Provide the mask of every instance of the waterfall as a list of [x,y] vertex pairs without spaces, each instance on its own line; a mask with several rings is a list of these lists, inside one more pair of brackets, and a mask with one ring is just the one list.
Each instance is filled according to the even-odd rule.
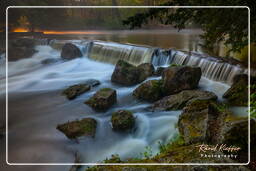
[[128,44],[110,43],[108,42],[94,41],[91,45],[88,57],[95,60],[100,61],[102,61],[115,64],[119,59],[122,59],[129,62],[130,63],[136,65],[138,65],[142,63],[151,62],[151,59],[153,54],[155,50],[155,48],[142,46],[137,46]]
[[193,53],[189,54],[185,52],[174,50],[166,50],[171,52],[166,52],[162,50],[162,51],[157,52],[162,54],[152,56],[153,57],[152,62],[155,66],[162,66],[172,64],[195,66],[200,67],[202,71],[202,75],[208,78],[209,79],[216,81],[224,82],[230,84],[232,83],[232,79],[236,74],[247,73],[248,71],[244,68],[239,65],[234,65],[220,59],[200,54]]
[[[132,64],[137,65],[143,63],[150,62],[156,67],[163,66],[167,66],[171,64],[194,66],[200,67],[202,71],[202,75],[207,78],[212,80],[226,83],[231,85],[233,77],[237,74],[248,73],[248,70],[244,67],[240,65],[221,59],[223,58],[212,57],[208,55],[191,52],[187,52],[171,49],[164,49],[137,45],[116,43],[112,42],[107,42],[95,40],[96,41],[84,40],[77,40],[71,42],[78,46],[85,56],[93,60],[105,62],[114,64],[120,59],[124,60]],[[56,49],[60,49],[67,41],[59,40],[57,41],[51,41],[50,43],[52,47]]]

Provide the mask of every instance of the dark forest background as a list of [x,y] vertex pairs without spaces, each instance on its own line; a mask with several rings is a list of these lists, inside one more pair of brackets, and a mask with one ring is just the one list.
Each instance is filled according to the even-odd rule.
[[[145,11],[147,9],[139,9],[129,8],[131,9],[111,8],[108,9],[104,8],[99,8],[95,9],[89,8],[56,8],[54,9],[50,8],[46,9],[16,8],[8,8],[8,16],[9,28],[12,32],[12,30],[18,27],[25,27],[31,31],[42,30],[72,30],[95,29],[124,29],[129,27],[122,25],[122,20],[126,19],[127,17],[135,15],[136,13]],[[140,6],[145,5],[150,6],[159,5],[164,3],[169,0],[96,0],[98,1],[92,0],[4,0],[1,5],[1,15],[2,19],[0,25],[1,30],[4,31],[5,27],[5,11],[6,7],[11,6],[94,6],[98,5],[105,6],[124,6],[131,5]],[[153,23],[148,25],[155,25],[156,20],[151,22]]]

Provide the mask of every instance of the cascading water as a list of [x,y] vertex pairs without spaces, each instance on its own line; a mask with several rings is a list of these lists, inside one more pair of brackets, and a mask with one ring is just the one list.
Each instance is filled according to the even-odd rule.
[[125,44],[113,43],[106,42],[94,41],[91,46],[89,54],[89,58],[100,61],[102,61],[114,64],[120,59],[122,59],[131,63],[132,64],[137,65],[143,63],[150,62],[151,60],[152,55],[154,52],[155,48],[149,47],[138,46]]
[[[166,65],[173,63],[200,66],[205,76],[214,79],[218,78],[223,79],[227,78],[233,70],[232,66],[222,66],[216,61],[212,61],[207,58],[201,58],[173,50],[167,51],[150,47],[146,47],[103,42],[99,41],[73,41],[81,50],[85,56],[68,61],[63,61],[60,57],[60,48],[51,48],[59,43],[52,41],[50,46],[37,46],[38,52],[30,58],[22,59],[17,61],[9,62],[8,79],[9,99],[9,112],[8,117],[9,123],[9,162],[73,162],[73,156],[74,152],[79,152],[83,162],[99,162],[114,154],[119,154],[122,159],[133,157],[141,157],[141,153],[145,152],[145,146],[151,146],[154,155],[158,152],[159,141],[163,144],[167,143],[171,138],[177,134],[177,130],[175,124],[181,111],[174,111],[160,112],[156,113],[145,110],[150,104],[136,100],[132,95],[132,91],[137,87],[125,87],[116,85],[111,83],[110,79],[115,66],[107,63],[116,63],[117,59],[122,59],[136,65],[146,62],[152,62],[156,67]],[[98,123],[95,139],[85,138],[79,139],[79,144],[69,140],[55,128],[58,124],[73,120],[80,119],[87,117],[92,117],[96,119]],[[114,88],[117,92],[117,99],[118,103],[105,113],[99,113],[94,111],[82,102],[91,97],[98,89],[108,87]],[[110,119],[112,112],[122,109],[131,110],[136,115],[136,128],[133,132],[126,134],[122,134],[112,131],[110,123]],[[69,101],[60,95],[62,90],[71,85],[83,82],[88,79],[96,79],[100,81],[101,85],[80,96],[76,99]],[[211,91],[215,93],[220,97],[229,87],[228,85],[202,77],[199,84],[200,89]],[[0,88],[0,97],[4,97],[5,89],[5,79],[1,69]],[[55,63],[47,64],[42,63],[42,61],[49,58],[53,58],[59,61]],[[221,72],[221,74],[216,74],[211,77],[212,72]],[[5,63],[0,63],[2,69],[4,67]],[[148,79],[159,79],[159,77],[152,77]],[[5,99],[1,98],[1,105]]]
[[234,76],[237,74],[246,73],[248,72],[247,69],[240,67],[242,66],[230,64],[216,58],[201,55],[192,53],[193,54],[189,54],[185,52],[174,50],[170,50],[166,51],[162,50],[157,52],[159,53],[155,53],[152,58],[152,63],[156,66],[164,66],[172,64],[195,66],[200,67],[202,71],[202,75],[207,78],[216,81],[223,82],[229,84],[231,84]]
[[[114,64],[120,59],[127,61],[132,64],[137,65],[143,63],[150,62],[156,67],[163,66],[167,66],[171,64],[194,66],[200,67],[202,70],[202,75],[207,78],[216,81],[224,82],[231,85],[233,77],[237,74],[243,73],[247,73],[248,70],[238,65],[231,64],[223,61],[219,59],[194,53],[190,54],[184,52],[171,49],[169,50],[159,49],[151,47],[130,45],[131,44],[123,44],[110,42],[96,41],[76,41],[75,44],[80,48],[84,55],[94,60],[100,61]],[[63,44],[63,42],[59,42],[59,44]]]

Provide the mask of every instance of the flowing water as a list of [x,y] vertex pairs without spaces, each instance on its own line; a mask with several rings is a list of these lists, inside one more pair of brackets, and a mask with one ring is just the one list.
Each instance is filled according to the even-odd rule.
[[[142,157],[146,147],[150,146],[153,156],[159,152],[159,142],[165,144],[176,135],[178,131],[175,127],[179,115],[182,111],[151,112],[147,110],[149,103],[139,101],[132,97],[132,91],[139,85],[128,87],[121,86],[111,83],[110,79],[115,66],[114,65],[118,59],[124,59],[136,65],[145,62],[152,62],[155,67],[168,65],[172,63],[199,66],[202,68],[203,74],[199,84],[200,89],[211,91],[217,94],[220,101],[222,95],[229,87],[230,77],[237,73],[247,72],[236,66],[198,56],[186,54],[180,51],[170,50],[166,51],[156,48],[145,46],[139,46],[98,41],[71,41],[79,46],[84,55],[83,57],[68,61],[63,61],[60,57],[60,50],[56,49],[57,40],[49,45],[36,46],[38,52],[30,58],[22,59],[8,63],[8,90],[9,94],[8,129],[8,161],[11,163],[72,163],[74,160],[74,155],[77,151],[81,158],[83,163],[100,162],[113,154],[118,154],[123,160],[132,157]],[[73,120],[80,119],[86,117],[91,117],[96,119],[98,123],[95,138],[84,137],[79,139],[79,143],[69,140],[60,132],[56,128],[57,124]],[[117,103],[111,109],[104,113],[96,112],[82,102],[90,97],[98,90],[105,87],[110,87],[117,90]],[[136,125],[134,131],[127,133],[118,133],[112,131],[110,123],[111,113],[120,109],[125,109],[133,111],[136,117]],[[96,79],[101,82],[100,86],[94,88],[88,92],[71,101],[60,95],[64,88],[77,83],[81,83],[90,79]],[[0,88],[1,106],[4,105],[5,89],[5,62],[0,62]],[[55,63],[47,64],[41,62],[47,59],[54,59]],[[160,79],[160,77],[151,77],[147,79]]]

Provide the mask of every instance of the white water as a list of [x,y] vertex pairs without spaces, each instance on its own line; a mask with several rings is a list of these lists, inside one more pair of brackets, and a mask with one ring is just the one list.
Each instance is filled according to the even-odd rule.
[[[119,154],[122,159],[133,157],[142,157],[141,153],[145,151],[145,146],[150,146],[154,155],[159,151],[158,146],[159,142],[166,143],[178,133],[175,124],[181,111],[156,112],[152,113],[145,110],[149,104],[137,100],[132,97],[132,91],[137,87],[122,87],[111,83],[110,79],[115,65],[95,61],[86,56],[68,61],[62,61],[60,57],[60,52],[55,50],[48,46],[37,46],[38,51],[33,57],[8,63],[9,116],[9,162],[46,162],[73,163],[74,153],[78,151],[85,163],[92,162],[99,162],[114,154]],[[63,123],[72,120],[79,119],[86,117],[94,117],[98,122],[96,137],[93,139],[88,137],[79,139],[79,144],[69,140],[60,132],[55,129],[57,124]],[[99,89],[104,87],[111,87],[117,90],[117,94],[118,102],[107,113],[98,113],[82,103],[91,96]],[[136,128],[133,132],[126,134],[117,133],[112,131],[109,120],[112,112],[121,109],[125,109],[133,111],[136,117]],[[89,79],[96,79],[100,81],[101,85],[71,101],[60,95],[60,91],[66,87],[73,84],[80,83]],[[216,93],[221,101],[221,96],[229,87],[228,85],[202,77],[199,85],[200,89],[211,91]],[[1,84],[0,91],[1,97],[4,97],[5,91],[5,62],[0,64],[1,71],[0,80]],[[59,59],[56,63],[45,65],[40,62],[49,58]],[[125,59],[131,58],[124,56]],[[143,59],[139,62],[145,62]],[[159,79],[151,77],[150,79]],[[125,51],[121,48],[122,53]]]
[[236,74],[247,73],[247,69],[240,67],[242,66],[230,64],[217,59],[218,58],[213,58],[206,55],[199,54],[195,54],[195,53],[190,55],[186,53],[179,51],[173,50],[163,51],[159,50],[152,58],[152,63],[157,66],[165,66],[171,64],[194,66],[200,67],[202,71],[202,75],[206,77],[211,80],[212,80],[229,84],[232,84],[233,79]]

